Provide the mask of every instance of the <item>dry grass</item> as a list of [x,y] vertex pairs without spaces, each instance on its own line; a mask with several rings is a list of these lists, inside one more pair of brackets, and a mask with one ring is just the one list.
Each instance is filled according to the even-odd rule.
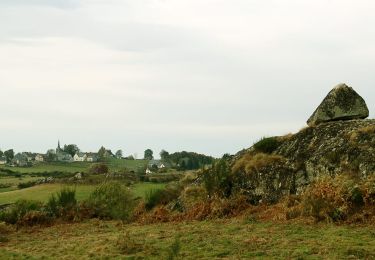
[[5,259],[11,258],[16,259],[34,258],[59,259],[85,259],[89,258],[102,259],[167,259],[176,242],[176,237],[179,237],[179,247],[177,259],[216,259],[220,258],[233,259],[365,259],[371,259],[375,257],[375,234],[371,226],[337,226],[329,224],[307,225],[299,223],[266,222],[257,220],[236,218],[237,219],[166,223],[147,225],[132,224],[126,225],[113,221],[103,221],[93,220],[83,223],[58,225],[48,228],[42,228],[23,229],[9,235],[9,241],[0,245],[0,258]]
[[256,172],[263,168],[273,164],[281,162],[283,159],[283,157],[278,155],[273,155],[261,153],[254,154],[256,155],[248,154],[244,155],[243,157],[236,162],[232,168],[232,172],[235,173],[240,171],[244,171],[247,173],[251,174],[252,172]]

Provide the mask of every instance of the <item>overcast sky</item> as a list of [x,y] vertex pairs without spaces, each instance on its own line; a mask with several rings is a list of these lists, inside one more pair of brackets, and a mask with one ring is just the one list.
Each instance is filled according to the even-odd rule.
[[113,150],[122,149],[126,155],[136,153],[142,158],[145,148],[152,148],[157,155],[162,148],[171,152],[185,150],[220,156],[225,153],[232,153],[249,146],[262,136],[279,135],[298,131],[324,97],[337,83],[346,82],[364,97],[373,117],[375,98],[375,2],[371,0],[318,0],[312,1],[288,0],[0,0],[0,148],[43,152],[56,146],[58,138],[63,143],[75,143],[84,151],[97,151],[101,145]]

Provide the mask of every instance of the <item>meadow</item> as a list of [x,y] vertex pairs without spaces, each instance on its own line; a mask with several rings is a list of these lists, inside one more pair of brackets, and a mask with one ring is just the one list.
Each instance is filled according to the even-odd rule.
[[10,234],[8,242],[0,243],[0,257],[11,259],[52,259],[56,258],[67,259],[108,259],[112,258],[121,259],[246,259],[375,259],[375,232],[371,227],[338,226],[331,224],[323,224],[309,225],[298,223],[284,223],[258,222],[244,218],[235,219],[153,224],[151,225],[125,224],[115,221],[101,221],[94,219],[82,223],[68,224],[60,224],[47,228],[23,228]]
[[[1,166],[0,169],[5,169],[24,174],[32,173],[45,172],[66,172],[70,173],[83,172],[87,171],[93,163],[89,162],[73,162],[69,163],[65,162],[47,162],[49,163],[41,162],[43,163],[38,163],[31,167],[19,167]],[[146,166],[148,161],[146,160],[131,160],[119,159],[111,158],[106,161],[110,171],[115,172],[120,171],[125,169],[135,171]]]
[[[73,188],[76,192],[76,197],[78,201],[86,199],[90,196],[90,194],[98,185],[83,185],[85,184],[73,185],[61,184],[55,183],[57,184],[43,184],[35,186],[28,188],[18,190],[14,190],[0,193],[0,205],[5,204],[13,203],[21,199],[28,199],[46,202],[52,194],[57,192],[66,187]],[[166,184],[158,183],[137,183],[129,187],[132,192],[138,197],[144,197],[147,190],[154,189],[163,188]]]

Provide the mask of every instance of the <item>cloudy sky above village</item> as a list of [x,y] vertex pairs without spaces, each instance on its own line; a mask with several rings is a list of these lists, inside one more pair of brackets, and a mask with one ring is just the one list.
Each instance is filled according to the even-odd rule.
[[227,152],[232,153],[249,146],[262,136],[280,135],[299,130],[322,99],[334,85],[344,82],[356,89],[366,100],[372,117],[375,110],[375,31],[374,0],[319,0],[311,1],[289,0],[14,0],[0,0],[0,7],[0,141],[0,148],[43,152],[56,146],[58,138],[63,143],[75,143],[84,151],[96,151],[102,145],[114,150],[123,149],[125,154],[137,153],[142,158],[144,149],[151,148],[157,155],[162,148],[171,152],[183,150],[193,151],[219,156]]

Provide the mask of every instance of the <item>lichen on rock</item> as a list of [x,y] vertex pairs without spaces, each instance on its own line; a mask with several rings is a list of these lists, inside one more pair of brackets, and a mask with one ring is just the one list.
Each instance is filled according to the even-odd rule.
[[308,118],[307,125],[312,126],[327,122],[334,121],[343,120],[364,119],[369,116],[369,111],[367,106],[363,98],[352,88],[344,84],[339,84],[331,90],[309,119]]

